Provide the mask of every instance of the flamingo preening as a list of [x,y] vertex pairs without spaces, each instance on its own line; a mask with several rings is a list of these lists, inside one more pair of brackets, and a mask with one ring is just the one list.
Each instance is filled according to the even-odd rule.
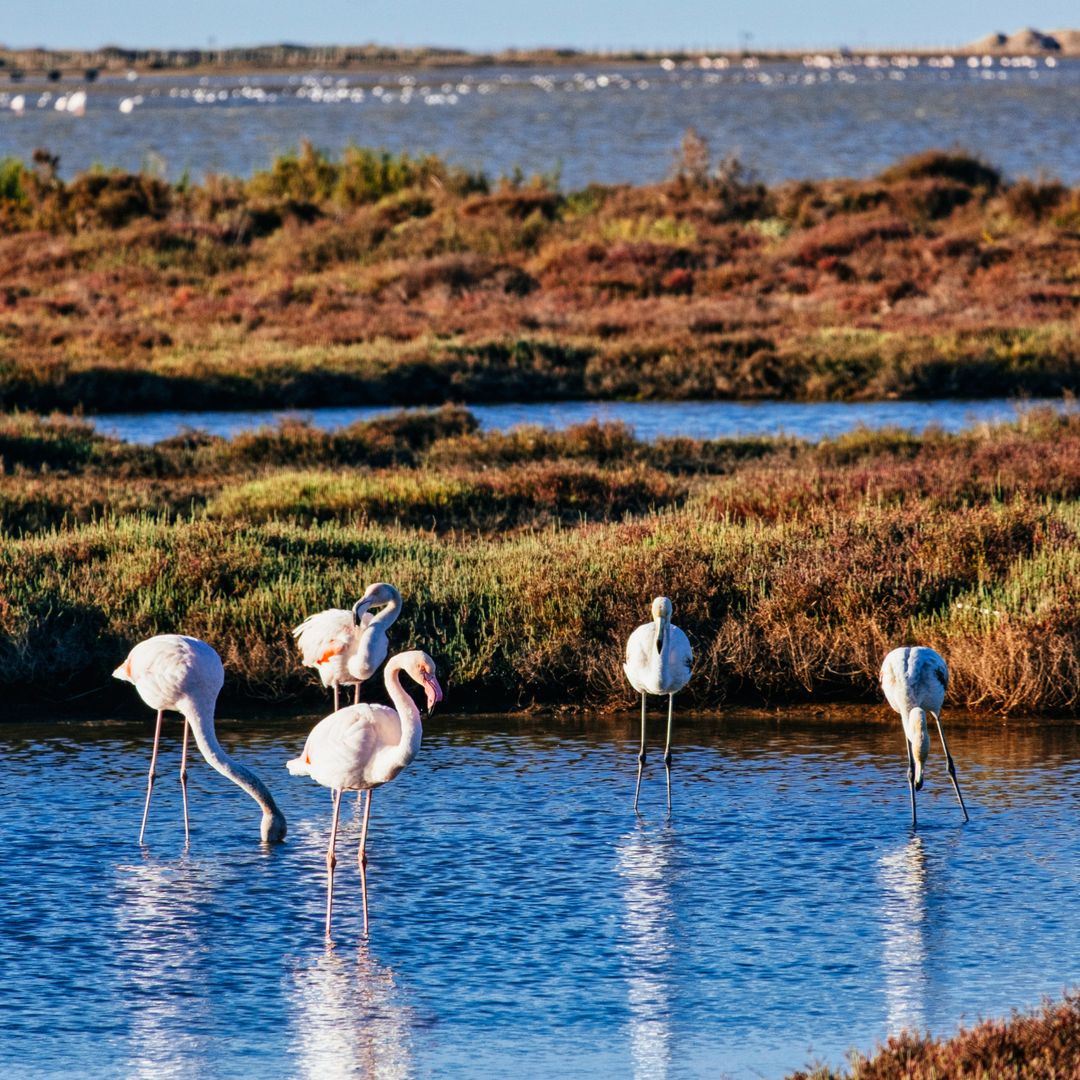
[[116,678],[133,683],[142,699],[158,713],[139,843],[142,844],[156,772],[156,764],[164,710],[175,710],[182,714],[185,722],[180,772],[184,812],[185,842],[189,839],[186,769],[189,727],[203,756],[212,767],[250,795],[262,809],[261,835],[264,842],[279,842],[286,835],[286,821],[267,788],[253,771],[229,758],[216,738],[214,722],[215,703],[224,681],[223,665],[216,651],[203,641],[182,635],[166,634],[147,639],[134,646],[127,658],[112,674]]
[[[335,712],[340,708],[339,691],[340,685],[354,685],[354,703],[359,701],[360,685],[372,677],[388,654],[387,630],[400,614],[402,596],[394,586],[384,583],[370,585],[351,610],[329,609],[310,616],[292,631],[302,653],[303,664],[317,669],[324,686],[333,686]],[[382,607],[375,616],[369,611],[373,607]]]
[[286,763],[292,775],[307,775],[333,792],[333,817],[326,859],[327,871],[326,937],[330,937],[337,828],[342,790],[367,791],[358,857],[361,878],[364,932],[368,932],[368,909],[366,871],[366,841],[374,788],[391,780],[414,759],[422,740],[421,712],[400,683],[401,671],[425,688],[429,713],[443,697],[432,658],[423,651],[416,650],[397,654],[388,661],[384,673],[385,684],[394,708],[368,703],[353,704],[332,713],[317,724],[310,733],[300,756]]
[[907,745],[908,773],[913,828],[917,827],[915,793],[923,786],[923,770],[930,744],[927,728],[927,713],[931,714],[936,722],[946,760],[947,770],[966,822],[969,818],[958,784],[954,762],[947,745],[940,719],[940,714],[949,678],[948,668],[943,658],[932,648],[918,646],[895,649],[886,656],[881,669],[881,685],[889,704],[902,718]]
[[641,694],[641,739],[634,806],[637,811],[642,771],[646,758],[645,740],[647,694],[668,695],[668,719],[664,761],[666,770],[668,811],[671,809],[671,744],[674,695],[685,686],[691,677],[692,651],[689,641],[681,629],[671,624],[672,604],[667,597],[657,597],[652,604],[653,621],[639,626],[628,638],[624,671],[633,688]]

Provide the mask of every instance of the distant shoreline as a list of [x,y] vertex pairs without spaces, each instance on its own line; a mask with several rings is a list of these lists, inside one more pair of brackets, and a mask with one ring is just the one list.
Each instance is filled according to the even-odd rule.
[[297,71],[315,68],[338,71],[465,67],[587,66],[618,63],[649,63],[669,59],[678,64],[717,60],[733,63],[751,60],[763,63],[797,61],[807,56],[843,57],[856,61],[872,57],[889,58],[905,56],[927,58],[987,53],[997,55],[1080,56],[1080,31],[1059,31],[1047,36],[1033,30],[1009,35],[992,35],[977,42],[951,47],[880,48],[835,46],[831,48],[682,50],[647,49],[590,51],[567,48],[517,49],[481,52],[436,47],[401,48],[372,44],[335,46],[283,44],[215,49],[133,49],[111,46],[88,50],[0,48],[0,81],[27,78],[93,78],[133,71],[142,74],[182,72],[192,74]]

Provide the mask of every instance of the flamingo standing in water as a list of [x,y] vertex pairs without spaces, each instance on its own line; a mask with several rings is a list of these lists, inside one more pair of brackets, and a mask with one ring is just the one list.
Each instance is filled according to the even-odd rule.
[[[293,631],[301,651],[304,665],[316,668],[324,686],[333,686],[335,712],[340,708],[339,687],[351,683],[354,687],[354,703],[359,701],[360,685],[371,678],[388,654],[387,630],[400,614],[402,596],[394,586],[384,583],[377,583],[368,587],[364,595],[351,610],[329,609],[310,616]],[[383,607],[374,617],[369,610],[373,607]]]
[[202,640],[168,633],[150,638],[135,645],[127,658],[112,674],[116,678],[133,683],[142,699],[158,713],[139,843],[142,845],[156,772],[156,764],[164,710],[180,711],[185,721],[180,773],[184,812],[185,842],[189,839],[186,769],[189,728],[193,732],[200,751],[210,765],[250,795],[262,809],[261,835],[264,842],[279,842],[286,835],[286,821],[267,788],[253,771],[233,760],[225,753],[216,737],[214,722],[215,703],[224,681],[223,665],[216,651]]
[[637,811],[642,771],[646,758],[645,740],[647,694],[668,695],[668,719],[664,761],[666,770],[668,811],[671,809],[671,744],[674,695],[686,685],[691,677],[692,651],[689,641],[682,630],[671,624],[672,604],[667,597],[657,597],[652,604],[653,622],[642,624],[628,638],[624,671],[633,688],[642,695],[641,738],[634,807]]
[[932,648],[918,646],[895,649],[886,656],[881,669],[881,684],[889,705],[901,715],[906,737],[909,785],[913,828],[917,827],[915,792],[922,789],[924,764],[929,751],[930,742],[927,727],[927,712],[934,717],[946,758],[947,770],[966,822],[969,818],[958,784],[954,762],[947,745],[940,719],[940,714],[949,678],[948,668],[943,658]]
[[432,658],[420,649],[397,654],[388,661],[384,673],[385,684],[394,708],[368,703],[354,704],[334,712],[318,723],[308,736],[302,754],[286,763],[290,774],[311,776],[316,782],[333,790],[333,817],[326,859],[328,875],[326,917],[326,936],[330,938],[337,826],[342,790],[367,791],[358,857],[362,889],[364,933],[368,932],[368,908],[366,874],[366,840],[374,788],[392,780],[412,761],[420,747],[422,737],[421,712],[400,683],[401,671],[425,688],[429,713],[443,697]]

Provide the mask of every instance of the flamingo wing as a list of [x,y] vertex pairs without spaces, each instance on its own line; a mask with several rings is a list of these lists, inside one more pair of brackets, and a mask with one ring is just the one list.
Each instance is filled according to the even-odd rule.
[[936,714],[940,713],[949,679],[948,667],[943,658],[934,650],[926,646],[896,648],[886,656],[881,669],[881,685],[889,705],[902,716],[906,717],[912,708],[920,707]]
[[341,709],[320,721],[310,733],[301,756],[286,763],[293,775],[309,775],[319,783],[335,789],[363,789],[381,781],[372,774],[371,766],[380,750],[388,746],[396,746],[401,741],[401,724],[396,712],[386,706],[362,703]]
[[693,651],[686,634],[678,627],[671,625],[668,642],[669,651],[669,668],[670,692],[676,692],[681,689],[689,682],[692,672]]
[[168,634],[156,636],[138,643],[130,652],[124,664],[114,672],[114,676],[134,683],[144,700],[156,708],[170,708],[182,697],[197,694],[216,696],[224,683],[224,670],[220,658],[213,648],[200,640],[180,635]]
[[310,616],[292,631],[300,649],[304,665],[314,667],[350,649],[354,641],[355,623],[352,611],[341,609],[329,609]]
[[654,643],[655,639],[655,624],[650,622],[641,625],[634,630],[627,641],[624,671],[633,688],[638,692],[652,692],[648,689],[655,681],[655,670],[658,666],[658,659],[655,653]]

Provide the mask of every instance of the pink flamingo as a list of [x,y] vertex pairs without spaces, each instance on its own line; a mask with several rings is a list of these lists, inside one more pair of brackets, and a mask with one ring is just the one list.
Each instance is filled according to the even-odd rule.
[[286,834],[286,822],[267,788],[253,771],[234,761],[225,753],[216,737],[214,723],[215,704],[224,681],[223,665],[216,651],[202,640],[168,633],[150,638],[135,645],[124,662],[112,674],[116,678],[133,683],[142,699],[158,713],[139,843],[142,845],[156,772],[156,764],[164,710],[180,711],[185,721],[180,772],[184,812],[185,842],[189,841],[189,831],[186,770],[189,727],[194,732],[197,745],[208,763],[256,800],[262,810],[261,835],[264,842],[279,842]]
[[[387,630],[400,614],[402,596],[394,586],[384,583],[370,585],[364,595],[351,610],[329,609],[310,616],[292,631],[302,652],[303,665],[316,668],[324,686],[333,686],[335,712],[340,708],[339,687],[354,684],[354,703],[359,701],[360,685],[373,676],[388,654]],[[374,617],[368,609],[382,606],[382,610]]]
[[333,896],[336,836],[342,790],[367,791],[358,857],[362,889],[364,933],[368,932],[368,907],[366,873],[366,841],[374,788],[391,781],[414,759],[422,740],[421,712],[400,683],[401,671],[425,688],[429,713],[443,697],[432,658],[423,651],[415,650],[394,655],[385,666],[384,681],[394,708],[364,702],[344,707],[321,720],[310,733],[300,756],[286,763],[291,775],[306,775],[333,791],[333,816],[326,861],[328,874],[325,936],[330,937]]

